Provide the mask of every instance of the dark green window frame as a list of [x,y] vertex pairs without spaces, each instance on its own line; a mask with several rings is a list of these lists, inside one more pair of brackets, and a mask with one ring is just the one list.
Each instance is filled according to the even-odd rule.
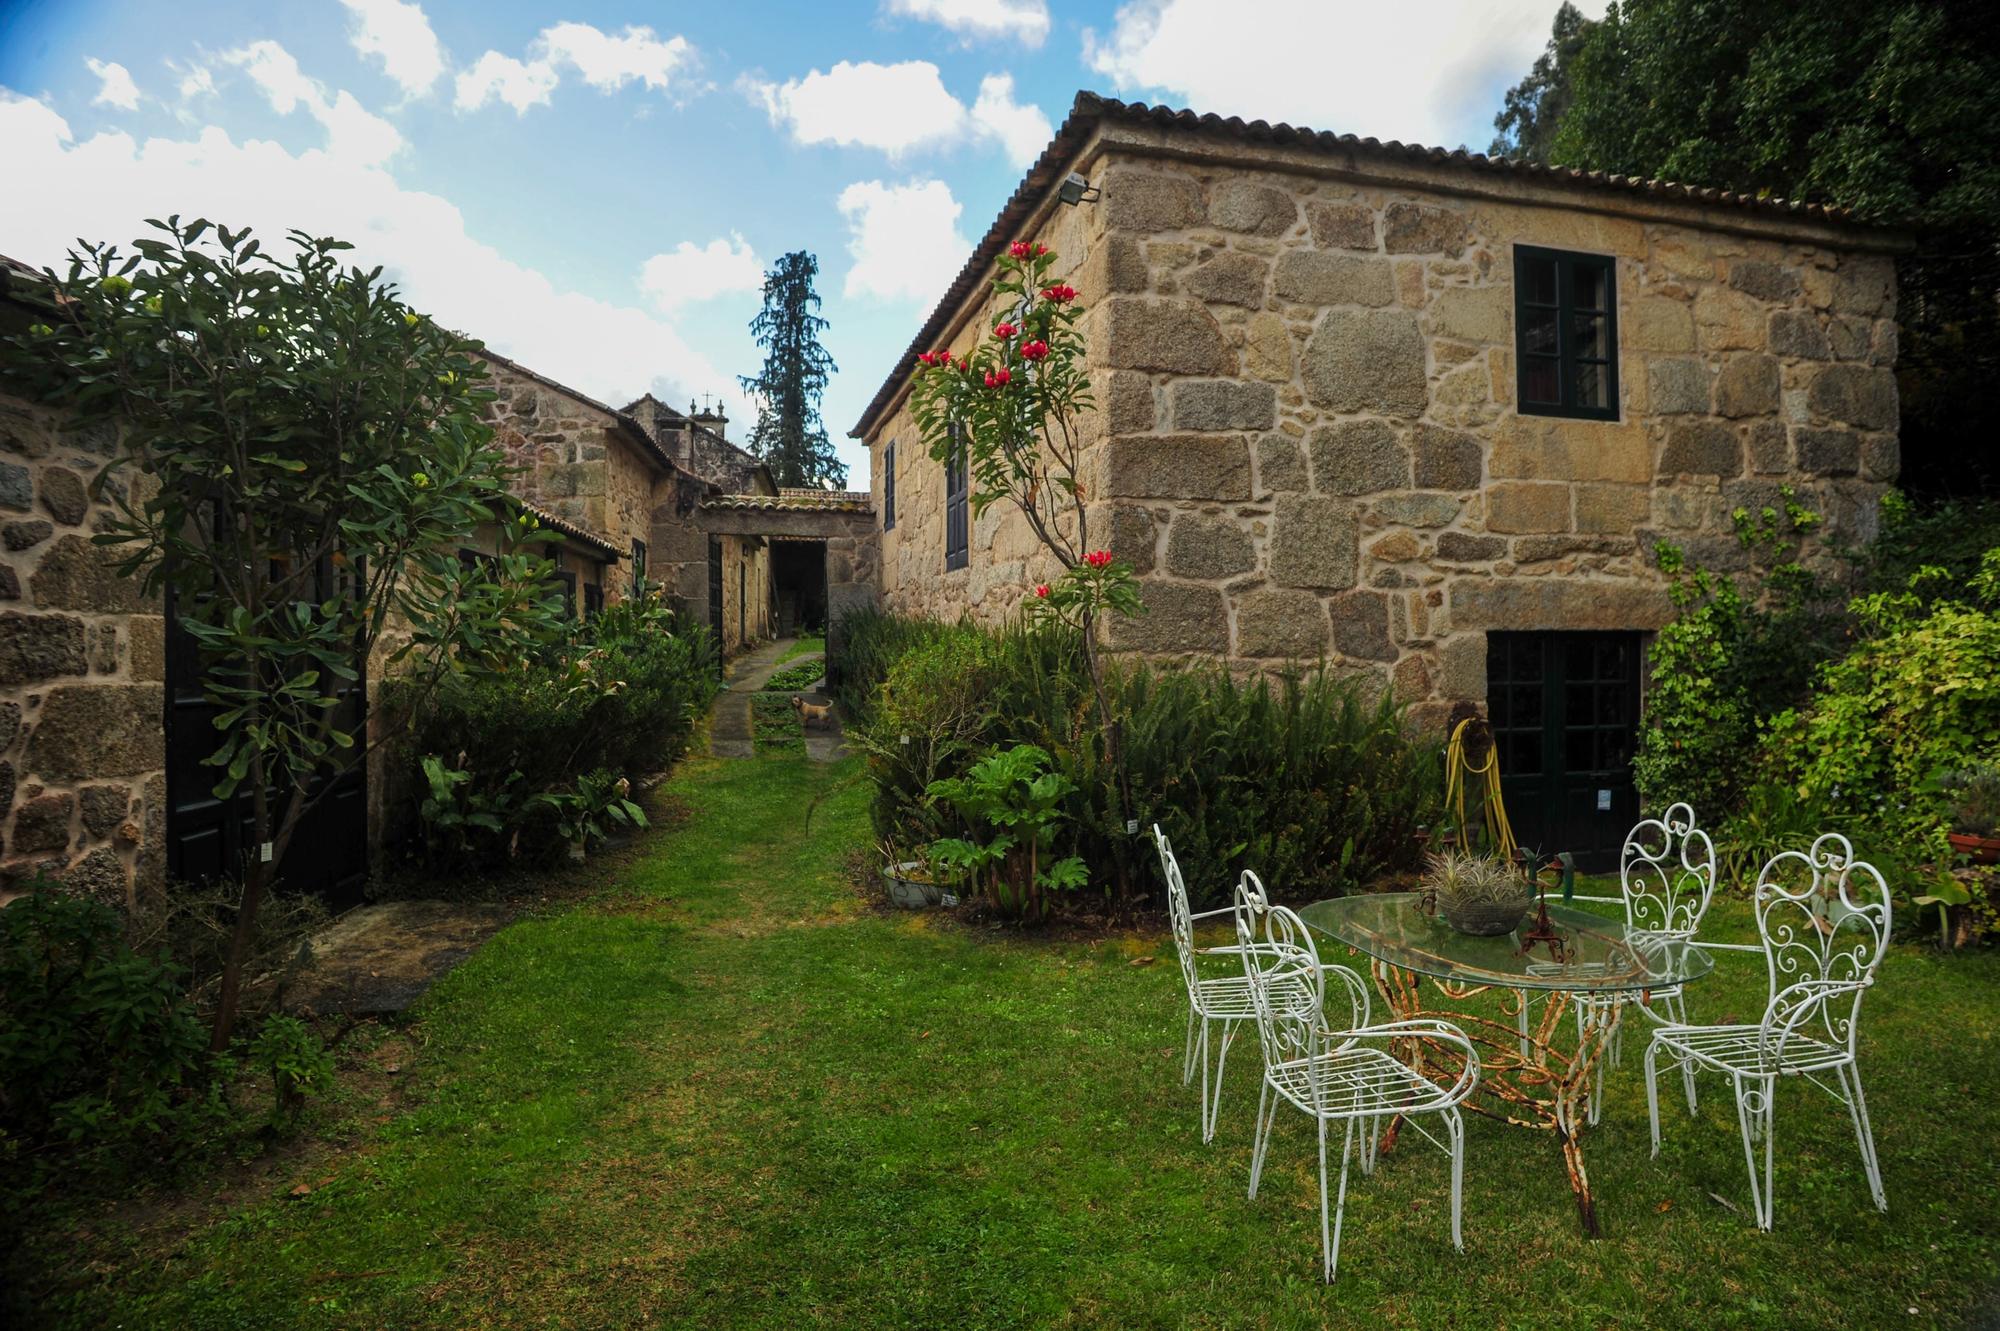
[[1514,249],[1516,354],[1516,405],[1518,414],[1615,421],[1619,415],[1616,264],[1614,258],[1517,244]]
[[883,528],[885,532],[894,529],[896,522],[896,477],[895,473],[896,457],[896,443],[892,441],[885,444],[883,452],[884,497],[883,514]]
[[966,448],[955,427],[952,433],[954,445],[945,462],[945,567],[948,572],[969,566],[969,462]]

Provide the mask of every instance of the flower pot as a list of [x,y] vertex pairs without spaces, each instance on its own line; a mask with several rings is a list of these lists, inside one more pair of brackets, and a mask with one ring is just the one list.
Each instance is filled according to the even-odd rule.
[[891,904],[906,909],[918,909],[939,904],[943,895],[937,885],[908,876],[923,868],[922,861],[907,861],[884,867],[882,871]]
[[2000,837],[1955,832],[1948,834],[1948,841],[1956,851],[1969,857],[1973,863],[1988,864],[2000,862]]
[[1439,912],[1453,929],[1464,934],[1483,937],[1508,934],[1518,928],[1533,903],[1533,896],[1516,900],[1496,902],[1487,901],[1458,904],[1440,901]]

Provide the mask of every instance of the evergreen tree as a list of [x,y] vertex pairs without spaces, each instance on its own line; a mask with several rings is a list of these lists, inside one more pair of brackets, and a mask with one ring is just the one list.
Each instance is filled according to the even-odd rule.
[[1494,117],[1495,136],[1487,152],[1550,165],[1555,135],[1572,98],[1570,62],[1582,48],[1596,25],[1566,0],[1557,11],[1549,44],[1525,78],[1506,92],[1502,111]]
[[759,417],[750,440],[750,451],[770,467],[780,486],[796,487],[840,487],[848,474],[829,441],[820,416],[820,397],[836,364],[818,338],[828,324],[817,312],[821,301],[813,286],[819,264],[809,251],[784,254],[765,276],[762,309],[749,326],[766,355],[760,375],[742,377],[741,384],[759,403]]

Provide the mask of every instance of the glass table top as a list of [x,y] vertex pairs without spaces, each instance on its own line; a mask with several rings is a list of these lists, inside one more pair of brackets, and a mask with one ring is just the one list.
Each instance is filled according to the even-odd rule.
[[[1483,938],[1458,933],[1441,916],[1424,913],[1416,893],[1358,895],[1319,901],[1298,910],[1299,917],[1317,933],[1398,968],[1460,983],[1543,990],[1635,991],[1689,982],[1709,974],[1713,963],[1709,955],[1693,943],[1626,931],[1623,921],[1552,901],[1548,906],[1549,918],[1562,938],[1560,950],[1540,941],[1523,954],[1521,932]],[[1521,928],[1532,928],[1535,915],[1531,912]]]

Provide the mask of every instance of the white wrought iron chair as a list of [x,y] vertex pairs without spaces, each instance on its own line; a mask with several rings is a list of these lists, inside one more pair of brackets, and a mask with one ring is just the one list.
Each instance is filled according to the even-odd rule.
[[1891,932],[1891,903],[1885,880],[1871,864],[1856,860],[1849,841],[1830,832],[1817,838],[1808,852],[1787,851],[1774,856],[1760,871],[1754,894],[1754,910],[1769,973],[1769,998],[1758,1024],[1724,1026],[1664,1025],[1655,1031],[1645,1061],[1653,1155],[1658,1155],[1661,1138],[1656,1086],[1657,1064],[1662,1055],[1719,1070],[1732,1078],[1758,1227],[1772,1229],[1774,1089],[1781,1078],[1803,1077],[1848,1107],[1873,1200],[1885,1212],[1887,1203],[1856,1060],[1856,1046],[1862,998],[1874,980]]
[[[1712,898],[1716,880],[1716,855],[1711,838],[1698,827],[1690,804],[1674,803],[1658,818],[1641,819],[1627,834],[1620,856],[1620,897],[1586,897],[1582,900],[1616,901],[1623,906],[1628,937],[1636,944],[1688,942],[1696,936]],[[1622,1058],[1622,1011],[1632,1005],[1657,1024],[1688,1025],[1682,985],[1669,985],[1646,991],[1577,991],[1572,994],[1580,1038],[1591,1015],[1612,1022],[1606,1056],[1598,1061],[1588,1107],[1588,1122],[1596,1124],[1601,1111],[1605,1062],[1619,1063]],[[1692,1113],[1697,1107],[1693,1062],[1680,1062],[1686,1097]]]
[[[1233,966],[1228,972],[1203,976],[1198,961],[1202,956],[1233,958],[1240,950],[1240,943],[1199,948],[1194,944],[1193,927],[1197,921],[1235,915],[1238,905],[1193,914],[1182,874],[1169,841],[1156,823],[1152,829],[1166,885],[1170,919],[1189,1004],[1182,1084],[1190,1084],[1198,1064],[1202,1076],[1201,1123],[1203,1143],[1212,1141],[1216,1125],[1226,1056],[1238,1024],[1255,1019],[1248,978]],[[1308,999],[1302,986],[1292,985],[1281,1000],[1296,1003]],[[1213,1025],[1220,1025],[1219,1035],[1212,1041],[1210,1032]],[[1210,1047],[1216,1051],[1211,1077]]]
[[[1264,1067],[1248,1197],[1256,1197],[1278,1107],[1285,1102],[1314,1119],[1318,1135],[1323,1275],[1328,1284],[1335,1280],[1349,1164],[1357,1130],[1362,1134],[1360,1157],[1364,1175],[1374,1172],[1380,1120],[1397,1116],[1449,1154],[1452,1169],[1451,1218],[1453,1245],[1462,1251],[1463,1119],[1457,1107],[1477,1087],[1480,1065],[1475,1048],[1458,1028],[1440,1021],[1416,1020],[1367,1025],[1367,986],[1348,967],[1323,966],[1301,920],[1282,905],[1257,911],[1251,897],[1258,889],[1239,885],[1237,921],[1245,973],[1250,983]],[[1455,1083],[1442,1087],[1391,1053],[1365,1042],[1407,1040],[1447,1046],[1464,1061]],[[1346,986],[1357,1025],[1339,1029],[1330,1026],[1323,1007],[1325,976],[1336,975]],[[1343,1124],[1340,1174],[1330,1220],[1327,1187],[1327,1124]],[[1444,1121],[1443,1142],[1415,1121],[1415,1116],[1434,1113]],[[1303,984],[1313,1000],[1304,1004],[1287,1002],[1287,993]],[[1259,943],[1247,923],[1262,913],[1264,937]]]

